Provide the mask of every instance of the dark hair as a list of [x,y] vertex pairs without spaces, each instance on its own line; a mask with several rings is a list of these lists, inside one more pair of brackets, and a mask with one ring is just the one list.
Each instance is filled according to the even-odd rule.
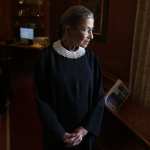
[[63,35],[64,29],[66,25],[75,26],[77,26],[81,19],[95,18],[94,17],[94,16],[93,12],[84,6],[82,5],[75,5],[71,7],[64,12],[60,19],[60,35]]

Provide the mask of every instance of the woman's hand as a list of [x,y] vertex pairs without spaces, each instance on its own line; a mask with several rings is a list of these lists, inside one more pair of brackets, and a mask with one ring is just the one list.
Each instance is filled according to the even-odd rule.
[[80,128],[75,129],[73,133],[76,134],[80,135],[82,138],[86,135],[87,135],[88,131],[84,128],[82,127],[78,127]]
[[75,134],[74,133],[70,133],[66,132],[64,136],[64,142],[67,147],[72,147],[74,142]]
[[75,135],[73,143],[73,146],[79,145],[82,141],[82,140],[84,137],[85,136],[86,136],[88,132],[85,128],[81,127],[77,128],[76,128],[73,133]]
[[87,135],[88,131],[84,128],[82,127],[80,127],[76,129],[71,133],[65,133],[64,138],[64,143],[67,144],[65,145],[70,147],[71,146],[75,146],[80,144],[84,136]]

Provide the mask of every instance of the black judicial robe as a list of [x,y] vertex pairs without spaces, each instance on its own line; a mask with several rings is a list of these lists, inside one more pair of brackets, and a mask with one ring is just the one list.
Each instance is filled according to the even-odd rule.
[[[84,149],[88,150],[92,150],[92,142],[95,136],[99,135],[102,120],[104,105],[103,92],[102,79],[102,75],[101,70],[96,58],[90,50],[86,50],[86,54],[76,59],[67,58],[59,54],[51,46],[46,50],[44,51],[38,63],[36,64],[34,72],[34,78],[36,89],[38,105],[38,109],[42,123],[44,132],[44,142],[45,150],[51,150],[54,146],[56,150],[56,148],[66,149],[63,144],[63,137],[65,132],[72,132],[76,128],[82,126],[88,130],[88,134],[83,140],[79,146],[76,146],[78,150]],[[70,150],[75,148],[69,148]]]

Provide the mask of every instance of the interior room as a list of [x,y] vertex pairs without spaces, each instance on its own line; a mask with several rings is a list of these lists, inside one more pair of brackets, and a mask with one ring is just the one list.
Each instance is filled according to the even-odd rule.
[[58,33],[59,20],[62,13],[71,6],[80,4],[84,5],[93,11],[96,19],[93,32],[94,38],[88,47],[93,50],[97,57],[101,60],[102,64],[104,91],[106,95],[117,81],[121,80],[123,86],[128,91],[127,96],[123,97],[123,101],[118,109],[114,109],[105,104],[103,121],[102,125],[101,134],[97,137],[96,144],[97,150],[150,150],[150,118],[150,76],[149,78],[150,69],[150,1],[146,0],[96,0],[5,0],[0,2],[0,91],[0,150],[42,150],[42,131],[40,122],[38,117],[34,92],[34,86],[32,78],[32,70],[36,61],[47,46],[57,39]]

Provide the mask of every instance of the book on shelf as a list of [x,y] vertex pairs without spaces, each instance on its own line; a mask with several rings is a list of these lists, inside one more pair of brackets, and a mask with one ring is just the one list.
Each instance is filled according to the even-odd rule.
[[118,79],[115,83],[106,94],[105,97],[105,102],[106,106],[110,108],[111,109],[116,110],[118,111],[121,107],[129,95],[129,90],[122,80]]

